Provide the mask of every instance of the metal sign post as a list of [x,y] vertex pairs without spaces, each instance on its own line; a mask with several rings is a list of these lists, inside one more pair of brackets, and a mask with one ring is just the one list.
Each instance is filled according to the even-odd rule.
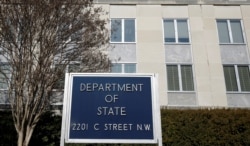
[[64,102],[61,138],[61,146],[64,145],[64,141],[68,143],[157,143],[162,146],[161,129],[160,110],[158,102],[158,96],[156,91],[157,87],[157,77],[153,74],[94,74],[70,73],[66,79]]

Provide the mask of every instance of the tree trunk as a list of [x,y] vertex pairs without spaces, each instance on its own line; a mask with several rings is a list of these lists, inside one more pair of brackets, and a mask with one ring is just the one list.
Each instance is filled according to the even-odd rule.
[[18,130],[18,141],[17,145],[20,146],[24,145],[23,144],[23,139],[24,135],[21,129],[19,132]]
[[33,132],[34,131],[34,127],[27,126],[27,129],[25,130],[23,129],[18,132],[18,141],[17,145],[20,146],[28,146]]

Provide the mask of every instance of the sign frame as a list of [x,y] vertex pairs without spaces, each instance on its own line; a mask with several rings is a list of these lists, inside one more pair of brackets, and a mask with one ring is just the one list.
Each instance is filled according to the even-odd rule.
[[[143,143],[154,144],[158,143],[159,146],[163,145],[162,144],[161,118],[160,112],[160,108],[158,98],[158,76],[157,74],[153,74],[147,73],[142,74],[134,73],[136,74],[126,73],[121,73],[123,74],[115,73],[66,73],[65,78],[64,92],[63,109],[62,121],[61,134],[61,141],[59,145],[64,146],[65,141],[67,143],[136,143]],[[79,138],[75,139],[71,139],[69,135],[70,135],[70,124],[71,111],[72,107],[71,106],[72,102],[73,78],[75,77],[99,77],[106,78],[104,77],[111,78],[109,77],[124,78],[129,78],[136,77],[134,78],[142,77],[149,78],[150,80],[151,86],[150,84],[151,90],[151,102],[152,107],[150,107],[152,111],[152,117],[153,131],[152,129],[153,134],[153,138],[147,139],[115,139],[117,138],[99,139],[91,138],[83,139]]]

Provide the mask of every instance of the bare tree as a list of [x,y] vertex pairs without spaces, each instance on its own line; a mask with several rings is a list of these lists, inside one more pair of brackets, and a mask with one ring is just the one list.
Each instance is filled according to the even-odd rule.
[[[3,75],[8,83],[8,97],[12,110],[13,119],[18,136],[18,146],[26,146],[28,145],[34,129],[42,114],[46,111],[52,91],[56,84],[64,75],[65,70],[71,61],[77,61],[80,65],[81,71],[87,72],[108,71],[110,62],[105,54],[105,50],[100,49],[107,45],[109,40],[107,30],[105,26],[107,22],[105,19],[101,19],[102,14],[106,14],[101,7],[94,7],[92,0],[7,0],[0,2],[0,43],[1,75]],[[5,66],[6,62],[8,67]]]

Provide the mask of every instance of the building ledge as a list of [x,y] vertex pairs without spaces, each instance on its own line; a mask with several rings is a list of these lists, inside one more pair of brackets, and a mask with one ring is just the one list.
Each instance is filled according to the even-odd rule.
[[250,0],[94,0],[94,3],[99,4],[115,4],[120,5],[118,4],[136,5],[141,5],[139,4],[145,5],[149,4],[150,5],[186,5],[246,5],[250,4]]

